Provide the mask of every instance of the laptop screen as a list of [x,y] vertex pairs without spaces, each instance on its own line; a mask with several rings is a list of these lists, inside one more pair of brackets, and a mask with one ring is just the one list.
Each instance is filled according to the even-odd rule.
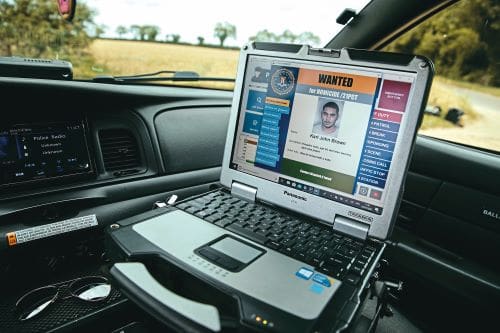
[[268,180],[288,187],[376,214],[382,214],[384,208],[385,188],[391,176],[391,164],[400,139],[398,134],[405,121],[405,112],[408,107],[416,74],[411,72],[400,72],[368,67],[363,68],[332,64],[249,55],[247,63],[233,147],[230,168]]

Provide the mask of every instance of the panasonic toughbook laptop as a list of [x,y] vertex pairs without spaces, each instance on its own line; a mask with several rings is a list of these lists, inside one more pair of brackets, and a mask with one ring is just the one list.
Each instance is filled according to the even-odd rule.
[[[326,323],[340,329],[348,324],[359,305],[359,297],[384,249],[384,242],[394,224],[410,155],[433,73],[432,64],[423,57],[345,49],[340,50],[314,49],[307,46],[255,43],[244,47],[241,53],[228,130],[220,181],[223,187],[135,221],[113,232],[111,236],[130,259],[137,255],[154,254],[174,263],[182,269],[237,299],[241,324],[280,332],[321,330]],[[219,313],[215,306],[197,303],[174,294],[157,283],[141,263],[124,263],[113,266],[112,273],[129,290],[128,295],[155,313],[175,321],[175,316],[202,328],[216,331],[221,329]],[[133,288],[139,289],[142,296],[132,293]],[[144,300],[145,295],[154,299],[149,303]]]

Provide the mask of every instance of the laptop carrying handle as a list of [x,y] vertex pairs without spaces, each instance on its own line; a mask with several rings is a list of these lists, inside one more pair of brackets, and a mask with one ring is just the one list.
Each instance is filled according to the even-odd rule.
[[193,301],[183,297],[173,292],[161,284],[153,277],[142,263],[134,262],[129,262],[125,263],[117,263],[112,266],[110,270],[110,274],[123,292],[127,296],[137,304],[145,308],[158,319],[166,324],[170,325],[174,324],[177,328],[183,331],[197,332],[198,331],[213,331],[217,332],[221,330],[221,324],[218,310],[214,306]]

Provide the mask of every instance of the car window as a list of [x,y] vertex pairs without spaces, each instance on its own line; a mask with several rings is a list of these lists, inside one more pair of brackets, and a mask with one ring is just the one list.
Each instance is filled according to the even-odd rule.
[[419,54],[429,57],[435,64],[436,72],[424,118],[419,134],[497,152],[500,150],[500,56],[500,4],[493,0],[473,0],[471,1],[462,1],[438,14],[400,37],[387,46],[385,50]]
[[[267,41],[291,43],[304,43],[319,47],[326,44],[343,26],[331,22],[347,7],[361,10],[369,0],[333,1],[317,0],[314,7],[285,0],[270,1],[258,0],[248,4],[236,5],[234,1],[226,0],[208,1],[118,0],[78,0],[75,17],[72,23],[65,22],[57,13],[56,0],[0,0],[0,56],[16,56],[67,60],[72,63],[75,79],[87,79],[100,75],[133,75],[163,71],[182,71],[197,72],[199,76],[235,78],[240,47],[250,41]],[[233,84],[221,82],[204,82],[204,87],[232,89]],[[201,85],[193,81],[178,83],[186,85]]]

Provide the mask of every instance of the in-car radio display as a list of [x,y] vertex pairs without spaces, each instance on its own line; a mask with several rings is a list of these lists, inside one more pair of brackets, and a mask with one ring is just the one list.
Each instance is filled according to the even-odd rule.
[[89,155],[85,134],[84,121],[68,121],[70,122],[13,125],[8,128],[0,128],[0,185],[13,184],[66,176],[73,176],[94,173]]

